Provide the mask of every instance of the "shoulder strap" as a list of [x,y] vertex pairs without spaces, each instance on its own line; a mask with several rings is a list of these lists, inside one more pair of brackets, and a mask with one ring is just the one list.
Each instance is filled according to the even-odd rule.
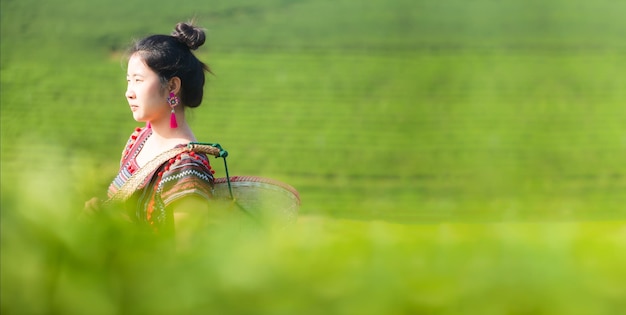
[[112,197],[106,203],[119,201],[123,201],[129,198],[150,175],[154,173],[161,165],[167,161],[188,150],[188,147],[176,147],[160,154],[142,167],[129,178]]
[[225,158],[228,154],[219,144],[209,144],[193,142],[186,146],[173,148],[160,154],[142,167],[129,178],[112,197],[108,199],[105,203],[124,201],[130,197],[148,177],[156,171],[162,164],[184,152],[193,151],[212,155],[217,157],[221,157]]

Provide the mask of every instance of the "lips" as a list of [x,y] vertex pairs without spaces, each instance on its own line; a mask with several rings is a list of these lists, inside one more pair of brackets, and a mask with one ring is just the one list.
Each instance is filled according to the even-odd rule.
[[133,112],[136,111],[139,107],[136,105],[130,105],[131,112],[132,110]]

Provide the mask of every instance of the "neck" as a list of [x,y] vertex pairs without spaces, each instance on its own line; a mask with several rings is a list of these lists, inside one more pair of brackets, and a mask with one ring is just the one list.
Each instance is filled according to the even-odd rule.
[[159,120],[150,121],[152,131],[152,135],[159,143],[168,144],[171,142],[177,142],[181,143],[185,142],[196,141],[192,131],[185,119],[184,111],[176,111],[177,128],[171,128],[169,115]]

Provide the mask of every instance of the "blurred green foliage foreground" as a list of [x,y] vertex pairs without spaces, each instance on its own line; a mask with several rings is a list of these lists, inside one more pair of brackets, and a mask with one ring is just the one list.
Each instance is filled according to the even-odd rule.
[[[0,106],[1,206],[0,314],[594,314],[620,314],[626,307],[626,193],[626,89],[624,36],[626,4],[618,1],[549,0],[462,1],[398,0],[235,0],[231,1],[1,0]],[[229,165],[233,175],[261,175],[287,181],[300,191],[303,202],[299,223],[285,229],[262,231],[225,227],[197,237],[191,249],[170,253],[156,240],[105,215],[86,222],[77,220],[86,199],[103,193],[116,172],[119,154],[134,125],[124,99],[125,75],[122,53],[132,39],[151,33],[168,33],[175,23],[193,16],[208,30],[208,44],[196,53],[212,67],[203,105],[188,116],[200,141],[219,142],[230,152]]]
[[178,253],[163,251],[155,240],[115,221],[102,217],[95,223],[79,223],[63,218],[63,212],[40,204],[41,208],[31,206],[28,213],[2,215],[2,314],[618,314],[625,306],[624,294],[626,230],[621,223],[602,223],[444,224],[412,226],[378,222],[363,222],[304,217],[296,226],[270,232],[223,229],[197,240],[195,246]]
[[55,194],[67,187],[38,187],[51,192],[34,191],[24,183],[18,183],[17,195],[3,196],[3,208],[11,206],[22,210],[2,213],[2,265],[2,314],[616,314],[625,308],[624,290],[626,251],[626,229],[621,222],[505,223],[450,223],[405,225],[375,221],[355,221],[309,216],[301,217],[297,225],[269,231],[236,227],[225,227],[197,237],[192,246],[177,252],[168,251],[158,239],[104,214],[89,221],[76,220],[77,209],[66,207],[70,202]]

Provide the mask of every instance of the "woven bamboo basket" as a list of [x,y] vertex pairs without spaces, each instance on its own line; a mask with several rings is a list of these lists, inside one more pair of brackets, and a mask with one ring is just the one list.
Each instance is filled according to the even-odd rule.
[[216,179],[214,189],[214,197],[224,200],[231,200],[243,211],[250,215],[255,219],[265,224],[278,225],[284,225],[293,223],[297,220],[300,203],[300,196],[296,189],[285,183],[273,179],[256,176],[233,176],[229,178],[232,191],[233,199],[231,197],[228,185],[228,181],[225,177]]

